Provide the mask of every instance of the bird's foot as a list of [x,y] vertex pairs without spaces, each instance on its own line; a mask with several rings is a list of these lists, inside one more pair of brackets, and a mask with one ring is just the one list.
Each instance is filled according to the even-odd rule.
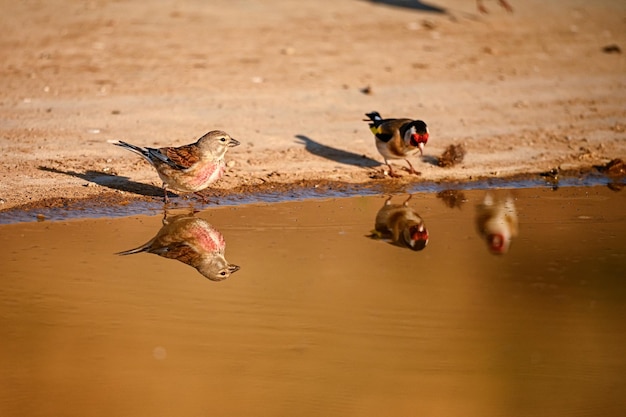
[[200,192],[194,192],[194,194],[198,197],[199,197],[203,204],[209,204],[211,201],[208,199],[209,198]]
[[403,167],[404,170],[411,174],[418,176],[422,175],[422,173],[421,172],[416,170],[412,167],[408,168],[409,167]]
[[399,178],[403,176],[397,173],[392,169],[391,165],[388,165],[389,169],[388,171],[383,171],[384,174],[387,175],[392,178]]

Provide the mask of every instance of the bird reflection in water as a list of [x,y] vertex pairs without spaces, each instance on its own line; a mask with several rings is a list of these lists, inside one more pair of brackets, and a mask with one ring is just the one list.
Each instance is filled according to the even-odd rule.
[[508,252],[512,238],[516,237],[518,233],[518,218],[513,198],[509,195],[503,198],[496,199],[493,194],[488,192],[481,203],[477,207],[476,224],[481,237],[486,240],[489,249],[491,253],[500,255]]
[[371,238],[384,240],[398,246],[407,248],[417,251],[423,250],[426,246],[429,240],[429,236],[423,220],[416,211],[408,206],[408,203],[412,197],[410,194],[407,199],[401,204],[391,204],[391,196],[386,200],[384,205],[378,212],[375,221],[375,228],[369,236]]
[[180,261],[193,267],[205,277],[213,281],[221,281],[227,279],[233,273],[239,270],[239,266],[228,263],[224,256],[225,248],[225,241],[222,234],[204,219],[194,217],[193,213],[169,217],[166,212],[163,219],[163,225],[155,237],[146,243],[136,248],[117,253],[119,255],[127,255],[145,252],[152,253],[163,257]]

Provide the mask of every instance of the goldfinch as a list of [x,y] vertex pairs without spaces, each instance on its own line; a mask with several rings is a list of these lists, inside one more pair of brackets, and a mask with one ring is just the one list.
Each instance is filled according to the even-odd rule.
[[198,193],[222,177],[225,169],[224,157],[229,147],[239,146],[240,142],[230,137],[226,132],[215,130],[205,134],[194,143],[178,147],[149,148],[136,146],[122,141],[108,141],[111,143],[135,153],[141,156],[153,165],[163,183],[163,188],[165,196],[164,200],[168,203],[167,189],[187,193],[192,192],[198,194],[204,201],[204,196]]
[[422,156],[424,147],[428,141],[429,135],[426,123],[420,120],[414,120],[405,118],[397,119],[383,119],[378,112],[365,113],[368,118],[363,120],[369,122],[370,129],[374,135],[377,149],[384,159],[389,168],[389,175],[392,177],[400,177],[394,172],[389,160],[392,159],[404,159],[407,163],[409,167],[408,171],[413,174],[419,175],[407,158],[419,152]]
[[179,215],[168,219],[166,216],[163,220],[163,226],[154,238],[139,247],[118,253],[118,255],[127,255],[145,252],[180,261],[193,267],[205,277],[213,281],[221,281],[227,278],[233,273],[239,270],[239,266],[228,263],[224,257],[225,247],[225,241],[222,234],[204,219],[197,218],[192,215]]

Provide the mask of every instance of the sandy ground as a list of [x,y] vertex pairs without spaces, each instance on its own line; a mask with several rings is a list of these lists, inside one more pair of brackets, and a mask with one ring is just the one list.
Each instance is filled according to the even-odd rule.
[[[478,177],[501,177],[522,173],[536,173],[555,168],[586,168],[626,156],[626,58],[626,2],[614,0],[514,1],[515,13],[510,14],[488,0],[489,15],[480,15],[473,0],[371,1],[356,0],[300,2],[290,0],[120,1],[1,0],[0,75],[0,147],[3,159],[0,169],[0,210],[47,202],[51,199],[102,198],[113,193],[129,198],[156,198],[160,181],[150,166],[132,154],[107,143],[110,138],[148,146],[180,145],[192,142],[208,130],[223,129],[243,143],[228,153],[229,171],[216,186],[222,193],[248,191],[277,184],[287,188],[324,181],[363,184],[379,181],[382,160],[362,115],[375,109],[385,116],[420,118],[428,123],[431,135],[423,161],[413,160],[421,175],[392,180],[399,183],[447,180],[469,181]],[[436,166],[437,157],[451,144],[463,144],[468,152],[463,162],[449,169]]]

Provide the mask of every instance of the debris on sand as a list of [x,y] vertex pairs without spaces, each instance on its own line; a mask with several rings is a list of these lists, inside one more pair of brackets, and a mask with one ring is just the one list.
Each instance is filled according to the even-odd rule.
[[451,167],[462,162],[466,153],[465,148],[462,144],[453,144],[448,146],[441,156],[439,158],[437,164],[438,166],[446,168]]
[[610,54],[614,53],[619,54],[622,52],[620,47],[616,44],[609,44],[611,45],[604,46],[602,49],[603,52],[609,54]]
[[360,89],[360,92],[366,95],[371,95],[373,94],[373,90],[371,86],[368,85]]
[[553,180],[558,180],[560,172],[560,167],[555,167],[557,168],[553,168],[550,170],[545,172],[541,172],[539,175],[548,179]]
[[446,206],[452,209],[457,208],[461,209],[462,206],[467,200],[464,194],[461,190],[446,190],[439,192],[436,196],[443,201]]
[[599,166],[594,166],[594,168],[608,176],[626,176],[626,164],[621,158],[617,158],[608,162],[607,164]]

